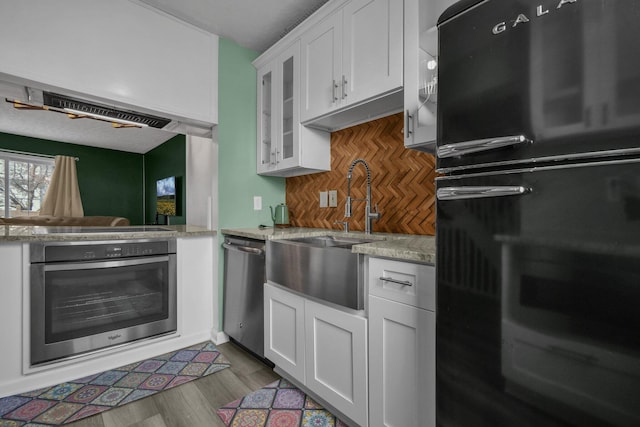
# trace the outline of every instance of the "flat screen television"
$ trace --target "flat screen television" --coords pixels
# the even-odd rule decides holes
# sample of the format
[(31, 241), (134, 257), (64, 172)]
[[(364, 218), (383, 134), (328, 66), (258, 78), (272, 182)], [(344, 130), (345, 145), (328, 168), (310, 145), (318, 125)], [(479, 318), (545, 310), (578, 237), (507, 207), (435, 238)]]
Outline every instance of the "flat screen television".
[(176, 177), (172, 176), (158, 180), (156, 189), (157, 197), (156, 203), (157, 208), (156, 210), (157, 214), (168, 216), (176, 216), (177, 197), (176, 188)]

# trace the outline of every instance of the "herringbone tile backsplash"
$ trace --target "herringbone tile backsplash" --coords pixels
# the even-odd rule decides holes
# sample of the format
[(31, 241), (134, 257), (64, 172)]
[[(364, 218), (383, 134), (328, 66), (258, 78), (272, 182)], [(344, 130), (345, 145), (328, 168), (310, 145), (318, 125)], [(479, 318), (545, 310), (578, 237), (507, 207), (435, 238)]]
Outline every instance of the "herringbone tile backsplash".
[[(431, 235), (435, 235), (435, 159), (432, 155), (405, 148), (403, 140), (403, 114), (394, 115), (332, 133), (331, 138), (331, 172), (286, 178), (286, 201), (290, 211), (291, 226), (341, 229), (341, 225), (336, 225), (334, 221), (343, 221), (347, 189), (347, 172), (354, 159), (363, 158), (371, 168), (372, 189), (372, 203), (377, 204), (382, 215), (379, 221), (373, 221), (373, 232), (380, 232)], [(351, 198), (366, 198), (366, 170), (361, 164), (354, 168), (351, 186)], [(349, 220), (351, 230), (364, 232), (364, 201), (355, 201), (352, 205), (352, 216)], [(319, 208), (319, 191), (338, 190), (338, 208)]]

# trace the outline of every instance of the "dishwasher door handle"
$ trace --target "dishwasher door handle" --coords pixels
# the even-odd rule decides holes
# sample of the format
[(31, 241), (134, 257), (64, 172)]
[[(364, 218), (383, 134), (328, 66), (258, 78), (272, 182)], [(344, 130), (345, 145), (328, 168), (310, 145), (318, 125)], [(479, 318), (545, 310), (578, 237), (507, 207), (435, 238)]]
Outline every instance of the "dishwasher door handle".
[(222, 244), (223, 248), (231, 250), (239, 251), (251, 254), (260, 256), (264, 254), (264, 251), (258, 248), (255, 248), (246, 246), (242, 246), (225, 243)]

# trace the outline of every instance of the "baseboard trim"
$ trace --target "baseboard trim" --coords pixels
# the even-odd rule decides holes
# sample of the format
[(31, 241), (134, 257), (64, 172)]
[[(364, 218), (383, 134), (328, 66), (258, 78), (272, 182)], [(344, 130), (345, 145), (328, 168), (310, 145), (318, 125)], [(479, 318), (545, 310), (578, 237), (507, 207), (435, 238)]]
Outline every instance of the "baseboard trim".
[(214, 343), (214, 344), (218, 345), (223, 344), (227, 342), (229, 342), (229, 336), (225, 333), (221, 331), (217, 331), (216, 329), (212, 329), (211, 334), (211, 338)]

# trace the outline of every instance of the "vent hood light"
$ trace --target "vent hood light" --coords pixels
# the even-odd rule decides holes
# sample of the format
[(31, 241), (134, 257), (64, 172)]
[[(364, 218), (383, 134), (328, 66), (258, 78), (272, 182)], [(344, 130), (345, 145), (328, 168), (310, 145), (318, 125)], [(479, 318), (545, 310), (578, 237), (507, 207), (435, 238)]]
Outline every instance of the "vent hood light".
[(113, 126), (116, 127), (138, 127), (140, 128), (149, 127), (149, 125), (145, 123), (141, 123), (122, 119), (105, 116), (99, 114), (89, 113), (82, 111), (69, 108), (64, 108), (64, 111), (71, 113), (70, 118), (88, 118), (100, 120), (115, 123), (113, 124), (126, 125), (124, 126)]
[(66, 114), (69, 119), (81, 119), (85, 118), (107, 122), (111, 124), (113, 128), (145, 128), (149, 126), (145, 123), (141, 123), (94, 114), (88, 114), (83, 111), (65, 108), (63, 110), (52, 107), (28, 104), (22, 102), (18, 100), (5, 99), (5, 101), (12, 104), (15, 109), (28, 110), (50, 111), (53, 112)]

